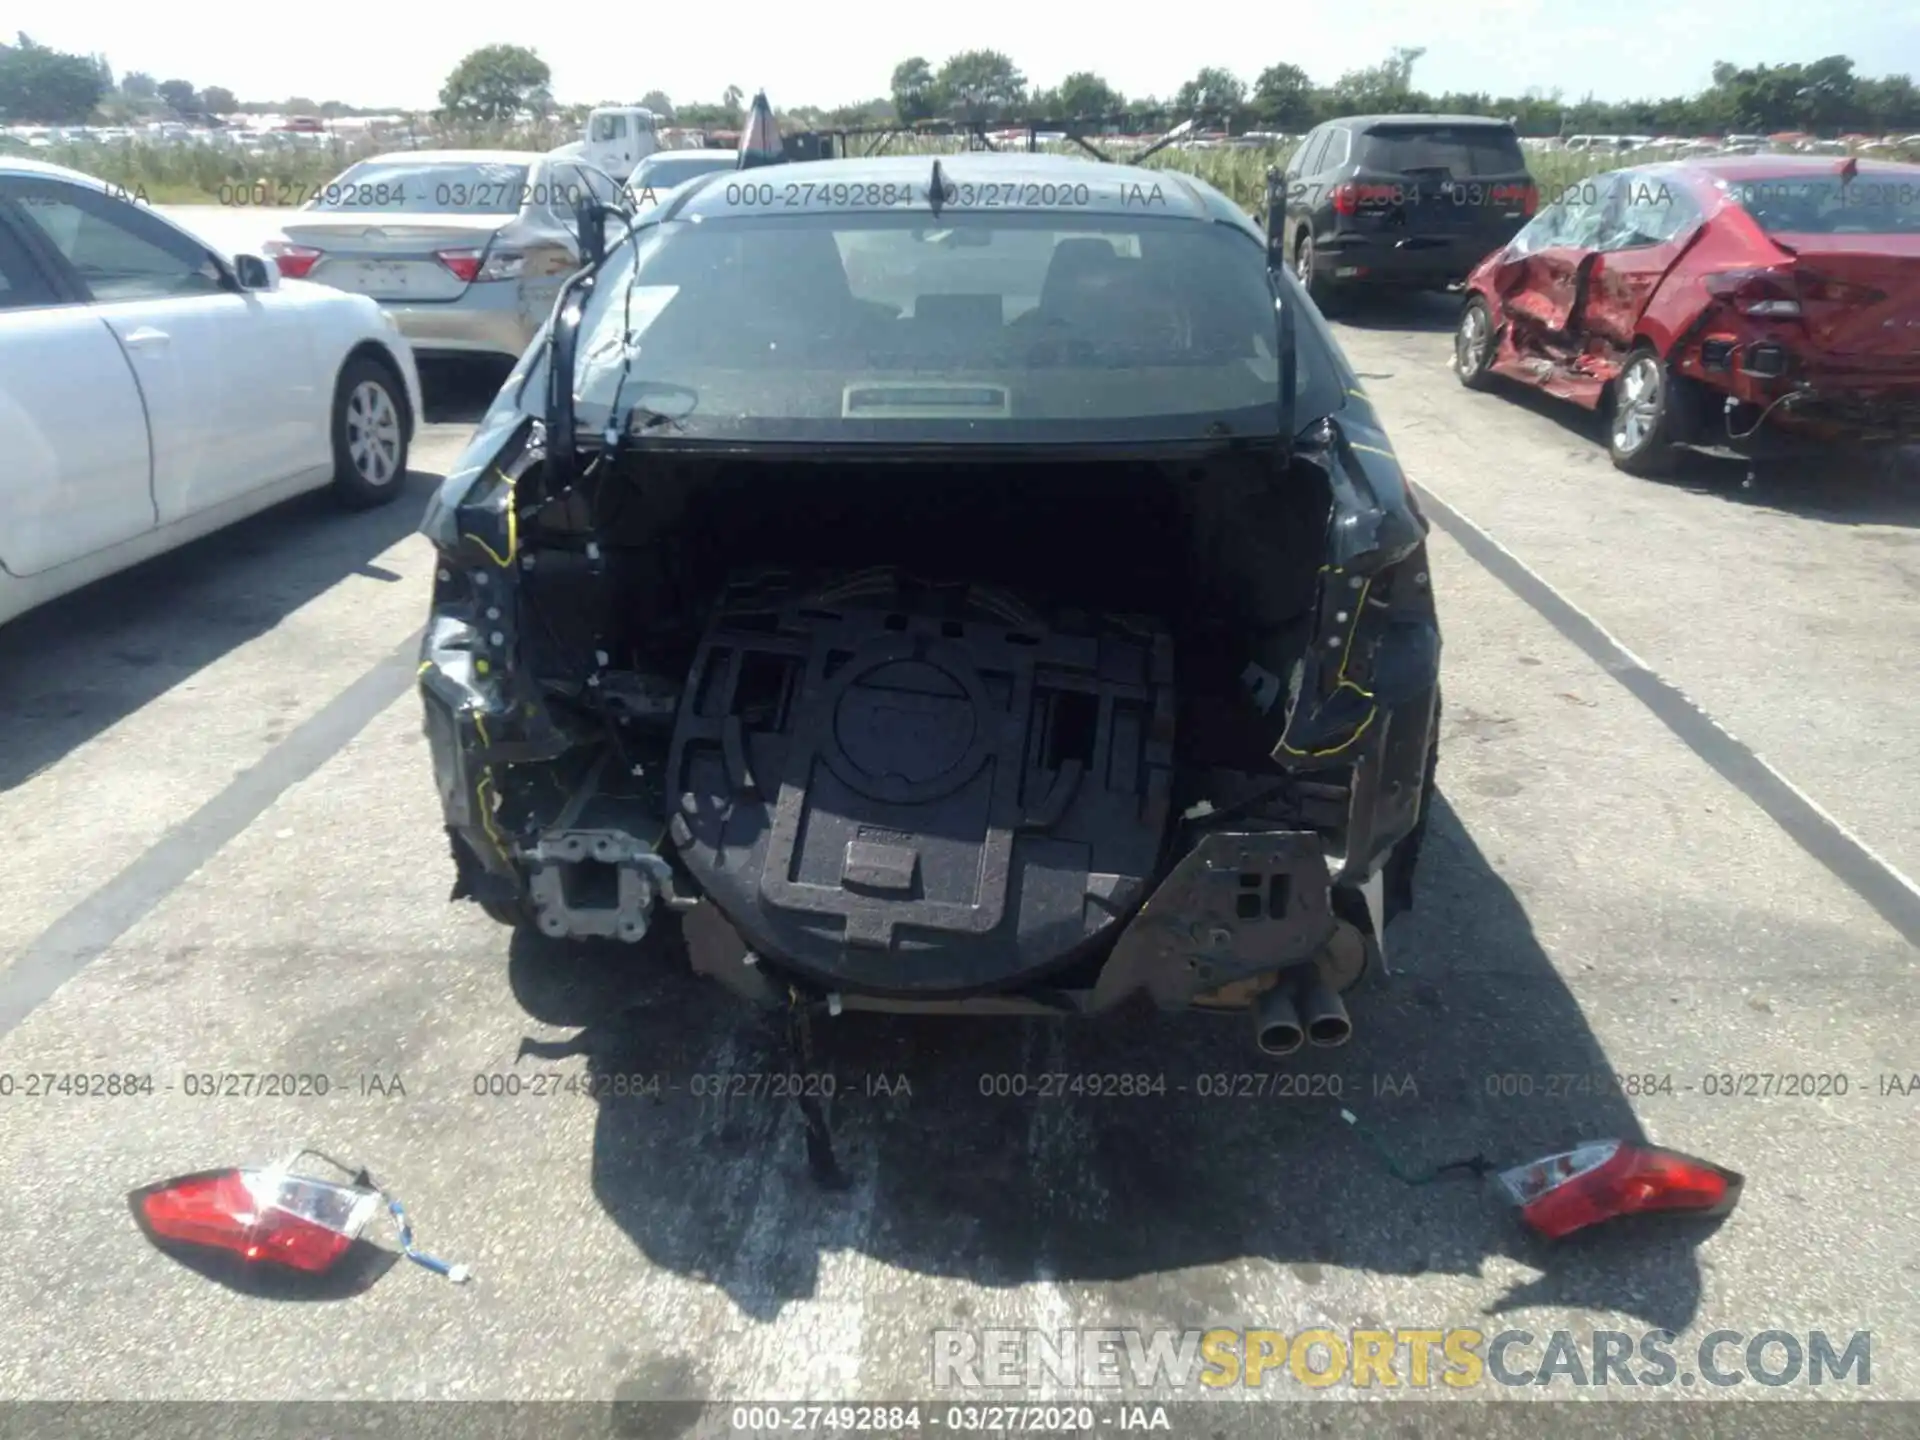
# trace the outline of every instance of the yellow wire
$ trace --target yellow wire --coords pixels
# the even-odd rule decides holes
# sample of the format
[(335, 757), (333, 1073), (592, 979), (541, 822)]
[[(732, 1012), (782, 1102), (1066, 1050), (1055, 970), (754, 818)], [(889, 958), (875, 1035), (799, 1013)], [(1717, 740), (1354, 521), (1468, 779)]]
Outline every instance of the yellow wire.
[[(1347, 669), (1351, 659), (1353, 643), (1372, 584), (1371, 577), (1364, 582), (1354, 605), (1349, 631), (1343, 650), (1341, 662), (1336, 678), (1336, 692), (1346, 688), (1361, 696), (1373, 707), (1353, 734), (1344, 742), (1328, 749), (1310, 752), (1283, 744), (1282, 748), (1289, 753), (1317, 758), (1326, 758), (1337, 755), (1355, 745), (1368, 731), (1378, 712), (1378, 706), (1373, 693), (1347, 678)], [(1323, 572), (1331, 567), (1322, 566)]]
[[(494, 790), (491, 764), (484, 766), (475, 788), (475, 796), (484, 829), (502, 859), (510, 862), (510, 857), (503, 837), (494, 821), (488, 798)], [(474, 722), (483, 746), (490, 747), (491, 743), (483, 715), (475, 712)]]
[(496, 474), (507, 489), (506, 523), (508, 543), (506, 557), (502, 557), (477, 536), (468, 536), (499, 568), (508, 568), (514, 560), (517, 550), (517, 498), (516, 493), (517, 479), (509, 477), (496, 467)]

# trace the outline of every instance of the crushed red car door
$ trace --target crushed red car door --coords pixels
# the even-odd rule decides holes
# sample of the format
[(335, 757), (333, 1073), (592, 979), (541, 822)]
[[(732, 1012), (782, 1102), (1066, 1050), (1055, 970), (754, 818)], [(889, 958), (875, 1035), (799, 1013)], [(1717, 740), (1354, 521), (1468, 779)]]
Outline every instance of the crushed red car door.
[(1578, 268), (1585, 252), (1569, 246), (1553, 245), (1512, 261), (1502, 267), (1496, 281), (1502, 293), (1510, 318), (1531, 323), (1555, 335), (1565, 332), (1569, 327), (1576, 299)]
[(1582, 274), (1601, 235), (1605, 202), (1614, 189), (1614, 176), (1603, 176), (1575, 183), (1516, 237), (1495, 279), (1508, 318), (1516, 324), (1516, 342), (1529, 325), (1555, 337), (1565, 335), (1574, 325)]
[[(1572, 327), (1583, 340), (1582, 370), (1598, 378), (1611, 379), (1639, 334), (1643, 316), (1663, 281), (1701, 233), (1704, 214), (1681, 182), (1652, 173), (1624, 172), (1606, 209), (1602, 233), (1579, 293)], [(1664, 354), (1667, 336), (1651, 336)]]

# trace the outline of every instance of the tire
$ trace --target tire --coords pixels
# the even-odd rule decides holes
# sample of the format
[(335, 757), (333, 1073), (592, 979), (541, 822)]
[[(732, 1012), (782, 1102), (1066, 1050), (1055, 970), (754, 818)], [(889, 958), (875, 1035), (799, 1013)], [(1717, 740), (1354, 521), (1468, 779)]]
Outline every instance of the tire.
[(532, 918), (523, 904), (480, 899), (476, 901), (488, 917), (498, 923), (511, 929), (534, 929)]
[(366, 510), (392, 502), (404, 488), (409, 448), (409, 425), (404, 388), (391, 368), (377, 360), (365, 355), (352, 357), (343, 368), (336, 389), (331, 426), (334, 467), (333, 490), (338, 501), (349, 509)]
[(1491, 387), (1490, 368), (1495, 349), (1494, 328), (1489, 308), (1482, 299), (1474, 297), (1463, 308), (1454, 339), (1454, 370), (1459, 383), (1470, 390), (1483, 391)]
[(1294, 270), (1296, 278), (1319, 309), (1326, 313), (1337, 306), (1339, 297), (1334, 287), (1316, 273), (1314, 244), (1310, 232), (1303, 231), (1296, 240)]
[(1674, 468), (1674, 384), (1658, 354), (1643, 342), (1632, 351), (1612, 387), (1612, 406), (1607, 421), (1608, 449), (1614, 466), (1627, 474), (1645, 477), (1664, 475)]

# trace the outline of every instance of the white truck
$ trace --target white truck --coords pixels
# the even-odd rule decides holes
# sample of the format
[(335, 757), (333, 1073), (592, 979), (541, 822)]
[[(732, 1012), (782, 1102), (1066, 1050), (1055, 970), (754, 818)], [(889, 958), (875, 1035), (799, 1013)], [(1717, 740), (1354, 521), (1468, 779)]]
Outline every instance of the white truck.
[(638, 162), (661, 149), (658, 116), (640, 105), (607, 105), (594, 108), (588, 116), (581, 141), (561, 147), (554, 152), (585, 160), (617, 181), (625, 182)]

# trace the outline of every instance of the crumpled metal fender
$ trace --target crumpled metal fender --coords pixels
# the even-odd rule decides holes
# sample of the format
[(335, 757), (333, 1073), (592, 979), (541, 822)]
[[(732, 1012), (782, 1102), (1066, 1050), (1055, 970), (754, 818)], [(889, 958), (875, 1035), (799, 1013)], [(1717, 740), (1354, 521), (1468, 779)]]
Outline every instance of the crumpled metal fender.
[(1336, 868), (1335, 883), (1356, 883), (1375, 873), (1391, 851), (1420, 821), (1438, 700), (1441, 641), (1427, 563), (1427, 521), (1368, 400), (1356, 387), (1339, 416), (1320, 420), (1304, 435), (1296, 456), (1322, 468), (1331, 497), (1325, 563), (1322, 568), (1312, 638), (1291, 680), (1286, 725), (1272, 757), (1282, 768), (1297, 772), (1350, 767), (1352, 796), (1345, 854)]
[[(421, 527), (439, 555), (418, 676), (427, 735), (449, 830), (490, 873), (513, 884), (500, 898), (518, 895), (515, 850), (519, 817), (500, 789), (496, 767), (517, 762), (555, 760), (586, 739), (557, 723), (528, 675), (514, 664), (522, 616), (517, 568), (521, 564), (515, 491), (521, 477), (544, 458), (538, 426), (512, 406), (506, 390), (436, 494)], [(463, 864), (461, 893), (478, 893)]]

